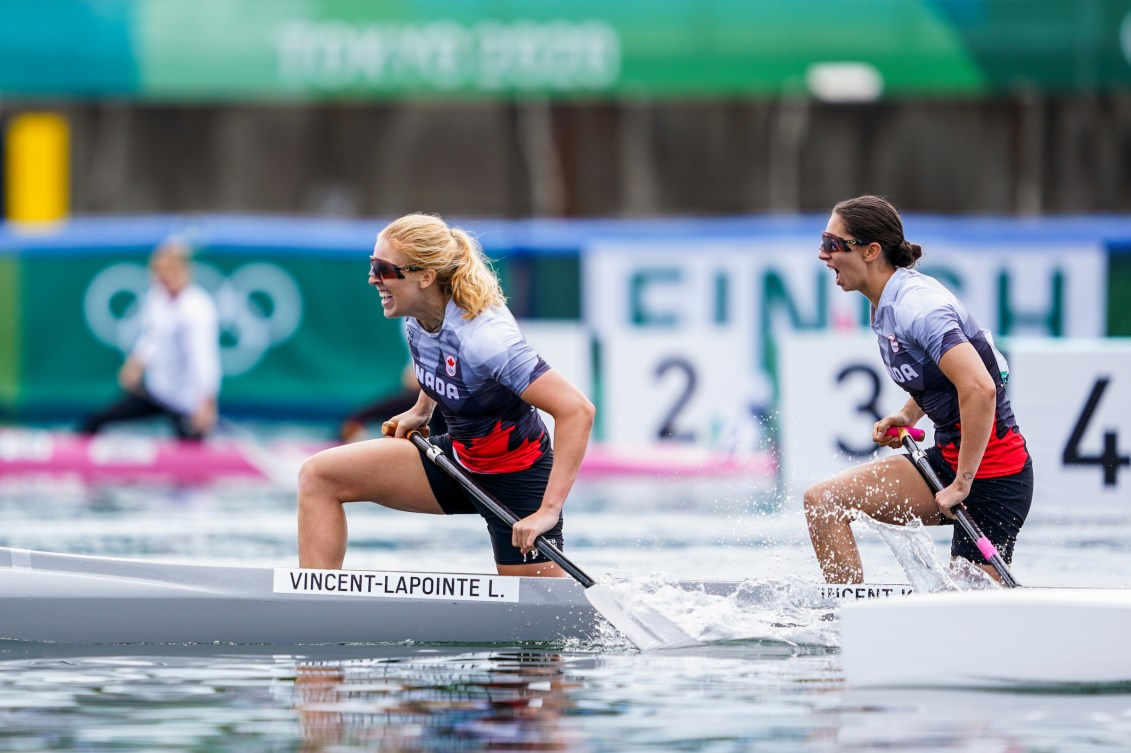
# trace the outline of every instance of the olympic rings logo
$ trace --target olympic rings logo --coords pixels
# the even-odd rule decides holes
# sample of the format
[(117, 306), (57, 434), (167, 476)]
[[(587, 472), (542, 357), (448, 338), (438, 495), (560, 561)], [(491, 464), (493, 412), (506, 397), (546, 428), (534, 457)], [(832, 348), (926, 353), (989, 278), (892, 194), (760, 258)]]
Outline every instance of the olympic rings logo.
[[(210, 265), (193, 262), (194, 281), (212, 296), (218, 310), (222, 366), (225, 376), (240, 375), (254, 368), (271, 348), (281, 345), (292, 337), (302, 320), (303, 300), (298, 286), (289, 273), (271, 263), (252, 263), (240, 267), (227, 276)], [(94, 277), (85, 293), (83, 307), (87, 325), (98, 340), (125, 353), (130, 349), (140, 334), (140, 310), (152, 280), (146, 266), (132, 263), (118, 263), (106, 268)]]

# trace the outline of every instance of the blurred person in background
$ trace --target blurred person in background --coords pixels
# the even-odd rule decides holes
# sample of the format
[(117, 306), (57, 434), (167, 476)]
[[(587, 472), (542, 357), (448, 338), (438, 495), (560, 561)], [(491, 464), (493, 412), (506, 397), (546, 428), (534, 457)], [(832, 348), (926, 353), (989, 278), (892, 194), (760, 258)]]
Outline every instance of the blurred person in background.
[[(414, 406), (386, 420), (383, 433), (399, 439), (428, 425), (438, 405), (450, 431), (428, 440), (462, 468), (472, 480), (520, 518), (513, 528), (486, 513), (497, 571), (502, 575), (565, 576), (559, 565), (541, 557), (534, 542), (542, 534), (562, 548), (562, 509), (584, 457), (594, 419), (594, 407), (582, 392), (551, 367), (528, 345), (508, 307), (498, 281), (478, 244), (467, 233), (430, 214), (408, 214), (381, 230), (370, 258), (369, 284), (377, 288), (385, 318), (406, 317), (406, 333), (419, 390)], [(398, 510), (434, 514), (475, 514), (479, 512), (467, 491), (409, 442), (381, 438), (333, 447), (309, 458), (300, 469), (298, 499), (298, 542), (300, 567), (336, 569), (343, 565), (348, 536), (344, 503), (368, 501)], [(554, 417), (553, 445), (537, 408)]]
[[(413, 365), (411, 360), (402, 373), (401, 386), (399, 390), (378, 399), (350, 413), (339, 425), (338, 432), (340, 441), (344, 443), (359, 441), (367, 438), (367, 424), (376, 421), (383, 422), (393, 416), (409, 410), (415, 405), (420, 392)], [(441, 412), (435, 412), (429, 424), (430, 433), (437, 435), (446, 433), (447, 427)]]
[[(999, 357), (988, 331), (982, 330), (962, 303), (938, 281), (913, 269), (922, 254), (922, 248), (905, 240), (901, 216), (884, 198), (865, 195), (836, 204), (823, 234), (818, 257), (835, 273), (837, 286), (846, 291), (859, 291), (870, 301), (872, 324), (886, 369), (910, 397), (900, 410), (875, 422), (873, 440), (881, 446), (900, 448), (900, 438), (888, 435), (889, 427), (912, 427), (925, 416), (934, 421), (935, 445), (925, 451), (933, 468), (946, 486), (935, 495), (907, 454), (894, 455), (860, 465), (809, 488), (804, 495), (804, 506), (813, 547), (827, 583), (863, 583), (862, 561), (849, 523), (861, 513), (887, 524), (906, 524), (915, 519), (926, 525), (954, 524), (954, 507), (965, 503), (971, 516), (1008, 563), (1031, 504), (1033, 492), (1033, 465), (1005, 391)], [(951, 547), (951, 558), (963, 557), (998, 578), (961, 527), (955, 527)]]
[(202, 288), (192, 282), (191, 262), (188, 248), (178, 239), (170, 239), (161, 244), (150, 257), (149, 265), (153, 281), (142, 305), (140, 335), (119, 372), (118, 381), (125, 394), (116, 402), (84, 419), (78, 428), (82, 434), (95, 434), (107, 425), (159, 416), (167, 416), (180, 439), (199, 441), (215, 428), (218, 419), (217, 400), (221, 379), (218, 313), (213, 300)]

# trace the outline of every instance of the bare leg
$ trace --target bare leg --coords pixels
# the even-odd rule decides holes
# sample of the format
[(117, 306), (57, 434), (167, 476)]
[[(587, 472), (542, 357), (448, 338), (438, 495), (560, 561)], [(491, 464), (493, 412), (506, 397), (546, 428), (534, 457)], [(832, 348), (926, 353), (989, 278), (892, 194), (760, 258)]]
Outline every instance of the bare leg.
[[(983, 571), (995, 581), (1000, 584), (1004, 584), (1002, 578), (995, 568), (990, 563), (972, 563), (977, 567)], [(953, 563), (957, 558), (952, 557), (951, 562)]]
[(511, 565), (497, 564), (497, 570), (500, 575), (513, 576), (556, 577), (568, 577), (568, 575), (562, 568), (552, 561), (545, 560), (540, 557), (538, 562), (518, 565)]
[(859, 512), (877, 520), (892, 524), (905, 524), (916, 518), (926, 525), (938, 525), (940, 514), (932, 493), (910, 460), (902, 455), (895, 455), (858, 466), (811, 487), (804, 493), (804, 506), (812, 544), (826, 582), (833, 583), (863, 583), (863, 572), (858, 549), (850, 524)]
[(305, 461), (299, 473), (298, 500), (298, 539), (300, 568), (339, 569), (343, 564), (348, 534), (344, 504), (350, 502), (371, 501), (393, 509), (434, 514), (444, 514), (429, 486), (418, 451), (410, 442), (396, 439), (376, 439), (336, 447), (320, 452)]
[[(344, 561), (348, 537), (345, 502), (371, 501), (393, 509), (442, 515), (443, 510), (433, 495), (417, 449), (410, 442), (391, 439), (376, 439), (332, 448), (314, 455), (305, 462), (299, 472), (298, 511), (299, 566), (307, 568), (340, 569)], [(556, 563), (540, 558), (535, 562), (518, 565), (497, 565), (498, 574), (511, 576), (562, 577), (567, 575)]]

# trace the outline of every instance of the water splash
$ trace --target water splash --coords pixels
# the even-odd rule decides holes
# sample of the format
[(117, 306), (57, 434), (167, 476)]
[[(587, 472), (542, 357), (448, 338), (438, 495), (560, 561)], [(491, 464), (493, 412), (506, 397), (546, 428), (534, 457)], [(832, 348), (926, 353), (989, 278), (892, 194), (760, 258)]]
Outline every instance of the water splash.
[[(641, 604), (659, 613), (693, 637), (706, 643), (733, 642), (761, 642), (797, 648), (807, 647), (838, 648), (840, 643), (838, 622), (839, 600), (824, 594), (818, 584), (793, 578), (726, 581), (678, 582), (663, 573), (611, 581), (608, 585), (623, 602)], [(948, 564), (939, 557), (938, 547), (924, 526), (917, 521), (907, 525), (889, 525), (862, 516), (862, 520), (888, 545), (916, 593), (1000, 588), (999, 584), (973, 563), (960, 559)], [(603, 640), (607, 649), (618, 642), (615, 636), (605, 633)]]
[(936, 544), (920, 521), (914, 520), (905, 525), (885, 524), (861, 514), (860, 519), (880, 536), (890, 549), (906, 575), (915, 591), (920, 593), (946, 591), (993, 589), (1002, 587), (980, 568), (961, 557), (946, 565), (940, 561)]
[(789, 646), (835, 647), (838, 643), (834, 622), (836, 604), (834, 600), (820, 596), (814, 584), (800, 581), (780, 580), (755, 580), (720, 582), (704, 581), (692, 584), (677, 582), (664, 575), (653, 574), (609, 583), (609, 587), (625, 602), (642, 603), (672, 621), (691, 636), (706, 643), (729, 642), (764, 642)]

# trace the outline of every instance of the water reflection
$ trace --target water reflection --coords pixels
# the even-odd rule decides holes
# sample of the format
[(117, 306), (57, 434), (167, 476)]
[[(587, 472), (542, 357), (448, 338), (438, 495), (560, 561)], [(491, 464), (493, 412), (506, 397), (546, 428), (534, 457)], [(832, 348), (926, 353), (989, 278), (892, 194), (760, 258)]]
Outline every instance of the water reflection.
[(1010, 751), (1126, 750), (1131, 726), (1131, 696), (1125, 692), (1012, 692), (944, 690), (895, 689), (860, 691), (850, 689), (821, 711), (835, 718), (837, 751), (905, 750)]
[(0, 644), (0, 751), (72, 750), (106, 752), (153, 750), (346, 752), (350, 751), (605, 751), (628, 752), (786, 750), (806, 752), (892, 750), (919, 751), (1124, 750), (1131, 731), (1131, 696), (1124, 691), (1099, 694), (881, 690), (863, 692), (844, 687), (836, 653), (804, 651), (780, 644), (723, 646), (646, 654), (407, 645), (328, 647), (300, 654), (201, 654), (202, 648), (148, 646), (148, 654), (95, 655), (96, 647), (57, 648), (36, 657), (30, 644), (21, 650)]
[(577, 751), (578, 736), (562, 723), (564, 716), (573, 705), (568, 692), (578, 684), (567, 677), (565, 663), (560, 653), (509, 651), (485, 654), (441, 658), (433, 661), (396, 659), (356, 662), (302, 662), (296, 667), (295, 698), (302, 734), (301, 750), (312, 753), (356, 746), (394, 751), (448, 750)]
[(582, 751), (578, 728), (567, 721), (574, 703), (569, 695), (579, 684), (569, 677), (571, 662), (588, 663), (586, 654), (568, 659), (558, 652), (519, 649), (469, 653), (462, 649), (408, 647), (341, 647), (303, 655), (202, 655), (198, 649), (152, 646), (157, 655), (73, 656), (49, 650), (41, 657), (20, 656), (21, 649), (6, 650), (0, 662), (0, 750), (132, 750), (166, 748), (224, 750), (295, 749), (312, 752), (349, 750), (418, 751), (447, 750)]

